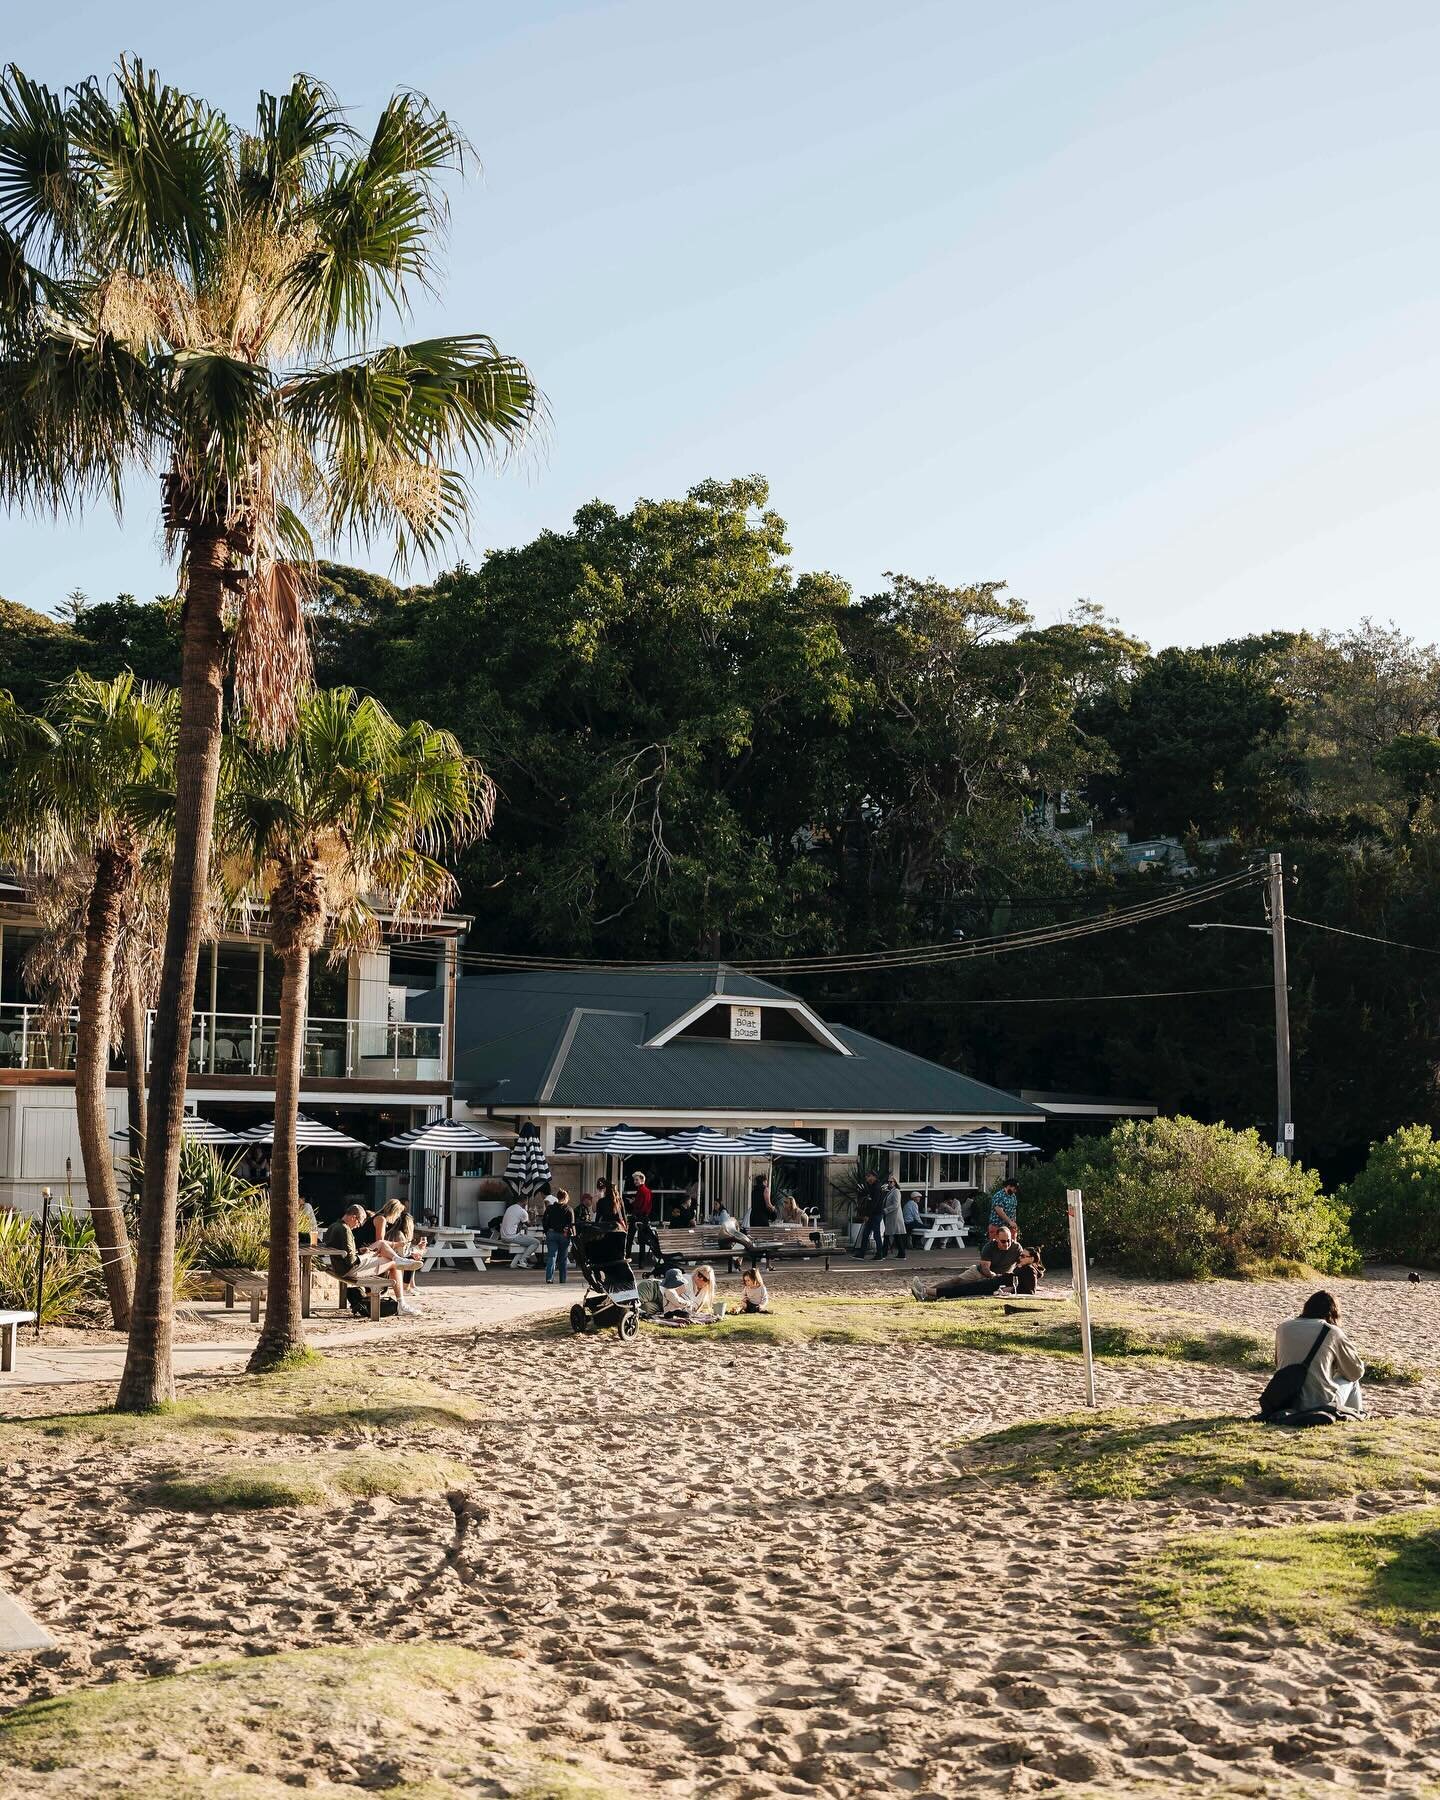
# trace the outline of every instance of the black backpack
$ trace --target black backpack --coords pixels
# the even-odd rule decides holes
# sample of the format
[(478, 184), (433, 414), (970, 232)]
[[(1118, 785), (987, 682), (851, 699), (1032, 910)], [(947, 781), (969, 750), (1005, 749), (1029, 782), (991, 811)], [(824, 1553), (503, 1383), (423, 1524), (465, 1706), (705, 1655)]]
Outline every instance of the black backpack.
[(1259, 1417), (1269, 1420), (1281, 1414), (1293, 1412), (1296, 1408), (1311, 1364), (1321, 1346), (1326, 1340), (1332, 1327), (1325, 1323), (1303, 1360), (1277, 1369), (1262, 1392), (1259, 1402)]

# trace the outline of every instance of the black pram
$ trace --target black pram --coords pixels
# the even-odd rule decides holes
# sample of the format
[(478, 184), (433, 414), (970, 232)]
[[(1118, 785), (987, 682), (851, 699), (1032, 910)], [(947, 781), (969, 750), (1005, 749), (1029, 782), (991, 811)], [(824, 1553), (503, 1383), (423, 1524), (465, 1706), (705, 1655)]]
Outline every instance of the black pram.
[(603, 1225), (583, 1225), (578, 1228), (575, 1241), (576, 1260), (588, 1286), (585, 1299), (571, 1306), (570, 1321), (575, 1333), (593, 1332), (613, 1326), (622, 1339), (631, 1339), (639, 1332), (640, 1298), (634, 1274), (626, 1257), (626, 1233)]

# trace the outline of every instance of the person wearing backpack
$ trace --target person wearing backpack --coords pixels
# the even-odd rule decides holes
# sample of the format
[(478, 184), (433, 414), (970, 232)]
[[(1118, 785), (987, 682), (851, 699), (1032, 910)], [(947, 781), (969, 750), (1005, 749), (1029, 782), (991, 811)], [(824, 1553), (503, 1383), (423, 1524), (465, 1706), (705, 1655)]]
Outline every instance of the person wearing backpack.
[(1303, 1413), (1325, 1410), (1353, 1418), (1363, 1414), (1363, 1398), (1360, 1383), (1366, 1368), (1353, 1343), (1340, 1328), (1338, 1301), (1327, 1291), (1318, 1291), (1308, 1298), (1298, 1315), (1282, 1321), (1276, 1331), (1275, 1364), (1277, 1371), (1307, 1364), (1299, 1391), (1286, 1410)]

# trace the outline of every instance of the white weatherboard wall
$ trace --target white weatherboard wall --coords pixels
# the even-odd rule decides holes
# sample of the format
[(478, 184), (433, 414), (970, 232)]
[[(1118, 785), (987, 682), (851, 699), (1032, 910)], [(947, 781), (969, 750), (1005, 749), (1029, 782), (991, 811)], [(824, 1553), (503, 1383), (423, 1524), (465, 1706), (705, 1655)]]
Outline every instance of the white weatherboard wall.
[[(39, 1210), (42, 1188), (49, 1186), (57, 1202), (65, 1196), (65, 1158), (71, 1159), (71, 1193), (77, 1205), (85, 1205), (86, 1192), (73, 1090), (57, 1089), (14, 1089), (0, 1101), (0, 1201), (30, 1212)], [(123, 1091), (106, 1099), (107, 1132), (123, 1130), (128, 1114)]]

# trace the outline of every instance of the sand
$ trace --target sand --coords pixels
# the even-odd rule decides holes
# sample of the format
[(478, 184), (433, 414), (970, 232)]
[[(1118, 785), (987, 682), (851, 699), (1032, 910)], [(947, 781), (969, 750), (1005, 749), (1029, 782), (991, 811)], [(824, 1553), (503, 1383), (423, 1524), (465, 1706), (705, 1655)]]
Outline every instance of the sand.
[[(445, 1502), (356, 1501), (342, 1520), (285, 1512), (209, 1518), (159, 1511), (135, 1500), (138, 1483), (175, 1451), (72, 1441), (0, 1450), (12, 1506), (0, 1551), (0, 1579), (61, 1641), (56, 1652), (0, 1662), (0, 1704), (253, 1652), (385, 1640), (439, 1640), (522, 1659), (545, 1672), (533, 1732), (624, 1771), (635, 1794), (906, 1796), (1051, 1793), (1312, 1795), (1440, 1791), (1440, 1640), (1371, 1631), (1341, 1645), (1304, 1644), (1274, 1626), (1138, 1640), (1126, 1571), (1175, 1531), (1370, 1516), (1404, 1501), (1149, 1503), (1065, 1500), (1022, 1487), (956, 1495), (957, 1450), (968, 1435), (1081, 1405), (1080, 1368), (1071, 1359), (908, 1346), (696, 1344), (647, 1335), (633, 1345), (511, 1328), (459, 1331), (442, 1319), (363, 1348), (390, 1372), (423, 1376), (478, 1401), (482, 1417), (459, 1434), (425, 1428), (408, 1441), (471, 1467), (475, 1516), (459, 1555)], [(1440, 1281), (1414, 1287), (1386, 1272), (1378, 1280), (1334, 1284), (1363, 1347), (1428, 1366), (1440, 1361)], [(1101, 1403), (1245, 1416), (1253, 1411), (1256, 1377), (1193, 1363), (1103, 1365)], [(1268, 1329), (1306, 1287), (1228, 1283), (1177, 1289), (1099, 1281), (1098, 1293)], [(776, 1292), (894, 1292), (911, 1266), (777, 1274)], [(1377, 1411), (1438, 1413), (1434, 1373), (1420, 1387), (1373, 1390)], [(6, 1399), (7, 1411), (84, 1405), (83, 1390)], [(315, 1784), (334, 1772), (321, 1749), (299, 1755), (286, 1779)]]

